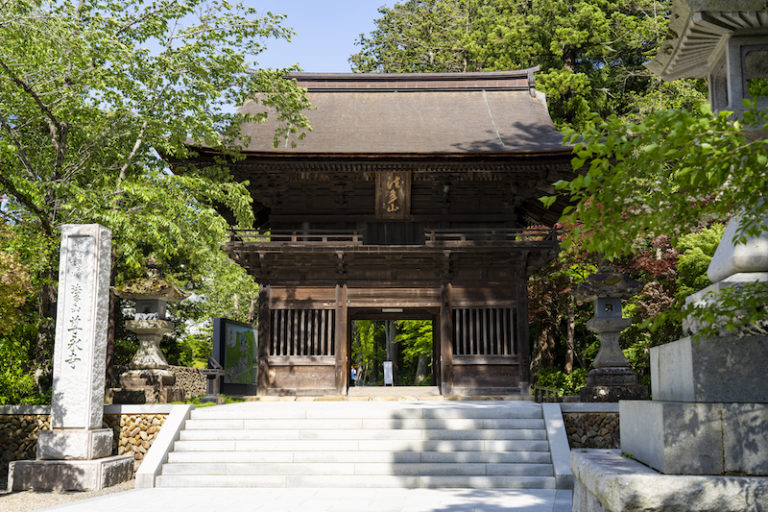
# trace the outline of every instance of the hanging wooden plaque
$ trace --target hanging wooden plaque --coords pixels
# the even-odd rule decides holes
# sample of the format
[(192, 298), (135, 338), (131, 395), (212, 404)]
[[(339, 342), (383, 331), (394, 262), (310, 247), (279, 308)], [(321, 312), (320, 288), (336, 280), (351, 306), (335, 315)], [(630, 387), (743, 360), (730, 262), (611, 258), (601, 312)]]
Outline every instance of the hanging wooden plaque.
[(410, 218), (411, 192), (411, 171), (378, 171), (376, 177), (375, 216), (380, 219), (404, 220)]

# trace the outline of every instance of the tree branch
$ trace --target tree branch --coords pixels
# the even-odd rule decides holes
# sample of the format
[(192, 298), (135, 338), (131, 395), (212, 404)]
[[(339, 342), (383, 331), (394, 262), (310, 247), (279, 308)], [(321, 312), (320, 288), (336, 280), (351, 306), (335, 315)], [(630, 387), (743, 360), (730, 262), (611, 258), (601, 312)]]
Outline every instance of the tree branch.
[(115, 37), (119, 36), (125, 32), (133, 26), (140, 23), (157, 14), (164, 11), (179, 3), (175, 0), (174, 1), (160, 8), (151, 11), (147, 11), (144, 15), (134, 19), (124, 25), (115, 32)]
[(49, 124), (55, 126), (57, 131), (61, 129), (61, 124), (48, 107), (42, 100), (38, 94), (24, 81), (16, 76), (5, 62), (4, 60), (0, 59), (0, 68), (2, 68), (11, 79), (14, 82), (26, 92), (37, 104), (49, 120)]
[(0, 123), (6, 130), (9, 134), (13, 142), (17, 149), (19, 157), (23, 165), (27, 172), (29, 178), (34, 181), (38, 179), (37, 175), (35, 173), (32, 165), (21, 142), (12, 126), (8, 122), (7, 118), (3, 116), (0, 116)]
[(32, 199), (32, 198), (18, 189), (13, 182), (0, 173), (0, 185), (5, 186), (8, 191), (18, 200), (23, 204), (39, 218), (46, 235), (52, 235), (54, 230), (44, 211), (37, 206)]

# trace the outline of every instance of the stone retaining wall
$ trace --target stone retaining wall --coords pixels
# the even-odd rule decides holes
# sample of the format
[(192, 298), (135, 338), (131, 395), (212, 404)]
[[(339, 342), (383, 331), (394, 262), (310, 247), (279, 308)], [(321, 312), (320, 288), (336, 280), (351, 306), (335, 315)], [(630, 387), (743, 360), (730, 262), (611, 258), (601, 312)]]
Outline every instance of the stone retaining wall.
[(619, 420), (619, 414), (611, 412), (563, 412), (563, 418), (569, 443), (570, 449), (583, 448), (615, 449), (620, 447)]
[[(0, 488), (7, 488), (8, 466), (11, 461), (35, 459), (38, 433), (42, 430), (49, 430), (50, 425), (47, 405), (33, 407), (17, 407), (15, 412), (0, 411)], [(112, 429), (114, 433), (112, 455), (132, 455), (134, 459), (134, 476), (150, 447), (158, 435), (169, 412), (158, 408), (150, 409), (146, 412), (140, 412), (134, 407), (126, 412), (109, 412), (109, 406), (105, 412), (103, 423), (104, 427)], [(46, 410), (41, 414), (25, 414), (22, 412), (38, 412), (38, 410)], [(112, 406), (120, 408), (124, 406)]]
[(169, 370), (175, 374), (176, 378), (175, 387), (181, 387), (185, 392), (185, 396), (187, 400), (207, 394), (206, 393), (206, 377), (202, 374), (201, 369), (183, 366), (170, 366)]

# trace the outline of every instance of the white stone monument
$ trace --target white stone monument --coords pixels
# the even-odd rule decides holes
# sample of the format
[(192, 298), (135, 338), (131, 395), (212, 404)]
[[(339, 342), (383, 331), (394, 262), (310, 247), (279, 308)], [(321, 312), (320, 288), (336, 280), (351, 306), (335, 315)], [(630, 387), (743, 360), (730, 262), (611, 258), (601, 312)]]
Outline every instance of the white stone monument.
[(51, 430), (39, 432), (36, 461), (12, 461), (9, 473), (9, 487), (14, 490), (30, 489), (43, 490), (74, 490), (99, 489), (132, 478), (133, 458), (129, 456), (111, 456), (113, 431), (102, 427), (104, 397), (111, 247), (111, 232), (103, 226), (93, 225), (62, 225), (56, 333), (54, 349), (53, 392), (51, 411)]

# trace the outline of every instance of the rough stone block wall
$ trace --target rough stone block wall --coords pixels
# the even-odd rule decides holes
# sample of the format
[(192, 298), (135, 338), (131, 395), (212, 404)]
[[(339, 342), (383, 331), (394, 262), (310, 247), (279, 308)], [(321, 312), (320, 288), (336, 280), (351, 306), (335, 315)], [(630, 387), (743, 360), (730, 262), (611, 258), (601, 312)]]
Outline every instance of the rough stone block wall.
[(185, 396), (187, 400), (207, 394), (206, 393), (206, 377), (201, 373), (200, 369), (196, 368), (181, 366), (170, 366), (169, 370), (175, 374), (176, 378), (175, 387), (181, 387), (185, 392)]
[[(17, 460), (28, 460), (35, 459), (38, 434), (40, 430), (49, 430), (50, 424), (49, 415), (33, 415), (1, 414), (0, 419), (0, 488), (7, 488), (8, 466), (10, 462)], [(106, 428), (110, 428), (114, 431), (112, 455), (132, 455), (134, 459), (134, 476), (151, 445), (159, 434), (167, 414), (105, 414), (103, 423)]]
[(620, 447), (619, 420), (619, 413), (613, 413), (597, 412), (595, 413), (563, 413), (563, 418), (569, 443), (570, 449), (583, 448), (616, 449)]
[(38, 433), (41, 430), (50, 430), (49, 415), (0, 415), (0, 488), (6, 488), (8, 475), (9, 463), (16, 460), (35, 459)]
[(113, 455), (132, 455), (134, 459), (134, 476), (151, 445), (158, 435), (167, 415), (163, 414), (105, 414), (104, 423), (113, 430), (113, 446), (112, 451)]

